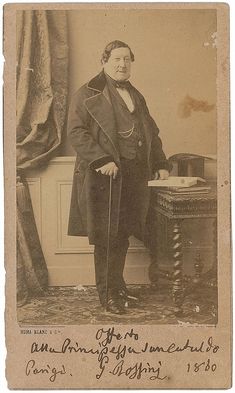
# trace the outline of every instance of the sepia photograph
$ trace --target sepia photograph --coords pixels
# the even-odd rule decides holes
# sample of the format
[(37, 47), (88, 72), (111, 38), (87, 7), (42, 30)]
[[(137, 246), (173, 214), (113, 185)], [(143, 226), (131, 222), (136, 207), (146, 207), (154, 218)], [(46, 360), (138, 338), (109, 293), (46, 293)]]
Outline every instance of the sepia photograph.
[[(6, 169), (14, 175), (15, 199), (7, 205), (6, 215), (14, 212), (15, 252), (9, 270), (7, 282), (15, 300), (15, 308), (9, 308), (9, 317), (15, 320), (14, 331), (18, 331), (22, 345), (31, 349), (24, 364), (24, 379), (11, 384), (14, 388), (63, 386), (62, 377), (72, 380), (74, 373), (68, 372), (64, 362), (59, 370), (53, 372), (51, 363), (37, 368), (36, 355), (43, 357), (48, 353), (76, 352), (98, 354), (98, 371), (95, 375), (96, 380), (103, 381), (99, 387), (154, 387), (151, 381), (160, 382), (162, 387), (206, 387), (216, 373), (220, 376), (211, 384), (215, 387), (228, 386), (229, 380), (224, 381), (218, 364), (212, 358), (220, 349), (221, 359), (226, 356), (213, 333), (224, 331), (219, 322), (226, 324), (225, 341), (228, 349), (230, 312), (229, 296), (230, 242), (230, 204), (228, 66), (228, 8), (221, 3), (185, 4), (110, 4), (38, 5), (32, 3), (5, 6), (6, 36), (5, 46), (8, 56), (6, 76), (10, 89), (5, 88), (6, 132), (15, 121), (15, 131), (6, 136), (7, 160), (12, 155), (16, 168), (9, 160)], [(122, 362), (108, 370), (111, 353), (117, 353), (108, 344), (120, 338), (122, 343), (128, 338), (139, 341), (140, 350), (129, 347), (130, 359), (137, 353), (158, 352), (158, 367), (145, 362), (126, 369), (123, 352), (118, 353)], [(185, 371), (187, 375), (203, 370), (196, 382), (192, 378), (182, 386), (183, 371), (179, 369), (179, 381), (163, 369), (161, 356), (177, 352), (172, 358), (176, 371), (180, 365), (180, 352), (186, 360), (187, 351), (191, 353)], [(91, 387), (88, 377), (77, 384), (78, 379), (65, 387)], [(162, 341), (151, 345), (146, 339), (153, 340), (156, 331), (163, 332)], [(11, 380), (17, 381), (12, 375), (15, 359), (10, 357), (8, 370)], [(194, 353), (213, 353), (206, 358), (190, 360)], [(102, 351), (90, 349), (93, 335)], [(13, 12), (15, 19), (14, 31), (10, 31), (9, 21)], [(77, 332), (76, 344), (66, 331)], [(62, 348), (55, 339), (63, 335)], [(114, 383), (111, 375), (122, 377)], [(222, 288), (227, 285), (222, 304)], [(9, 346), (13, 335), (9, 329)], [(228, 317), (222, 318), (221, 307)], [(219, 274), (224, 259), (224, 271)], [(199, 340), (193, 344), (190, 338)], [(53, 337), (53, 345), (48, 341)], [(137, 380), (143, 378), (139, 386)]]
[(217, 128), (216, 121), (216, 10), (191, 10), (141, 10), (17, 11), (17, 250), (17, 277), (18, 319), (21, 324), (71, 324), (107, 322), (173, 324), (182, 322), (217, 324), (216, 173), (217, 164), (216, 155)]

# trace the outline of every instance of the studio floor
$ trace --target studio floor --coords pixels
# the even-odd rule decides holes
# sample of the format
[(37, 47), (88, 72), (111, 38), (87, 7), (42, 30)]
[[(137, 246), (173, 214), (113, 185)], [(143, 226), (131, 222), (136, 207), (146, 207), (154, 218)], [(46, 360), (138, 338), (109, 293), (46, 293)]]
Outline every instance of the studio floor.
[(185, 296), (183, 307), (183, 313), (180, 317), (176, 317), (173, 310), (174, 308), (171, 295), (171, 289), (169, 283), (162, 282), (157, 288), (150, 285), (133, 285), (128, 287), (138, 293), (140, 300), (134, 308), (128, 308), (126, 314), (122, 315), (113, 315), (104, 311), (99, 304), (96, 288), (92, 286), (62, 287), (50, 287), (43, 296), (29, 299), (28, 303), (18, 308), (17, 312), (19, 325), (21, 326), (48, 325), (69, 325), (92, 324), (108, 324), (112, 323), (121, 324), (198, 324), (215, 325), (217, 322), (217, 293), (215, 288), (198, 287)]

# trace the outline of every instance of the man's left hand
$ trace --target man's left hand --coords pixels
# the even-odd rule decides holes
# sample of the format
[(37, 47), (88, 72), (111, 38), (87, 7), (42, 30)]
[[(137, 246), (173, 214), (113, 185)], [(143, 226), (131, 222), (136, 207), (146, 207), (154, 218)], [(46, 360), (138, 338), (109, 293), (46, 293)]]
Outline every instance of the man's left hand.
[(169, 176), (169, 172), (167, 170), (163, 169), (159, 169), (155, 174), (155, 179), (163, 180), (167, 180)]

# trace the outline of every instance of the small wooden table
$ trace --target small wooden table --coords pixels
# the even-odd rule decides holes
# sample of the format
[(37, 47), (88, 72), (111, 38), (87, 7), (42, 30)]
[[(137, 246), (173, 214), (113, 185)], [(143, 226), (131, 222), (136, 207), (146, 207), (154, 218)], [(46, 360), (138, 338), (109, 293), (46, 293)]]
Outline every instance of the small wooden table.
[[(213, 277), (214, 282), (217, 282), (216, 278), (217, 274), (217, 205), (216, 190), (214, 186), (208, 194), (201, 194), (178, 195), (165, 193), (156, 188), (152, 188), (151, 214), (153, 222), (157, 228), (159, 214), (165, 217), (171, 229), (171, 238), (167, 247), (172, 249), (172, 254), (173, 274), (165, 271), (163, 275), (158, 266), (157, 240), (156, 231), (153, 230), (153, 238), (151, 243), (154, 245), (151, 250), (152, 260), (149, 270), (149, 276), (152, 283), (156, 284), (159, 276), (162, 276), (173, 281), (172, 290), (172, 295), (175, 306), (174, 310), (176, 315), (182, 314), (182, 307), (185, 293), (184, 282), (189, 280), (184, 278), (183, 271), (182, 233), (181, 229), (182, 221), (196, 218), (205, 219), (213, 219), (213, 238), (214, 246), (213, 265), (207, 277)], [(203, 277), (201, 277), (202, 265), (200, 258), (200, 254), (196, 255), (195, 269), (194, 284), (202, 281)]]

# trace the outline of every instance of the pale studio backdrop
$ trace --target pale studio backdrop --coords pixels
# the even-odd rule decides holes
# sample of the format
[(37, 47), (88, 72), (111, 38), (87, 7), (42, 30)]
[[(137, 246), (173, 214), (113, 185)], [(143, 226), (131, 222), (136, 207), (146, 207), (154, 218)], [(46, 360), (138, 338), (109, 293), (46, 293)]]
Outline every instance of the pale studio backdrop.
[[(212, 10), (101, 10), (83, 11), (68, 11), (70, 52), (70, 95), (101, 70), (100, 60), (103, 49), (108, 42), (118, 39), (128, 43), (135, 55), (135, 61), (132, 66), (131, 82), (145, 97), (151, 113), (160, 128), (161, 136), (167, 156), (181, 151), (202, 154), (216, 154), (216, 111), (214, 106), (216, 102), (216, 11)], [(64, 151), (65, 155), (74, 155), (72, 148), (66, 143)]]
[[(216, 12), (212, 10), (81, 10), (68, 12), (69, 36), (69, 98), (82, 85), (98, 73), (101, 69), (100, 59), (103, 50), (107, 43), (116, 39), (126, 41), (134, 51), (135, 61), (132, 66), (131, 82), (145, 96), (150, 112), (160, 128), (160, 135), (167, 156), (181, 152), (186, 152), (210, 155), (216, 155)], [(93, 248), (88, 244), (87, 238), (67, 236), (68, 215), (75, 153), (64, 135), (60, 156), (50, 161), (46, 171), (33, 171), (29, 177), (29, 184), (40, 238), (48, 269), (50, 285), (65, 285), (94, 284)], [(184, 250), (184, 260), (187, 272), (192, 271), (198, 244), (203, 248), (201, 253), (206, 269), (211, 264), (213, 255), (211, 226), (201, 228), (200, 221), (197, 225), (185, 227), (184, 232), (187, 237)], [(132, 240), (125, 270), (125, 276), (128, 283), (148, 283), (149, 255), (140, 242)], [(207, 162), (206, 172), (210, 177), (216, 174), (216, 165)]]

